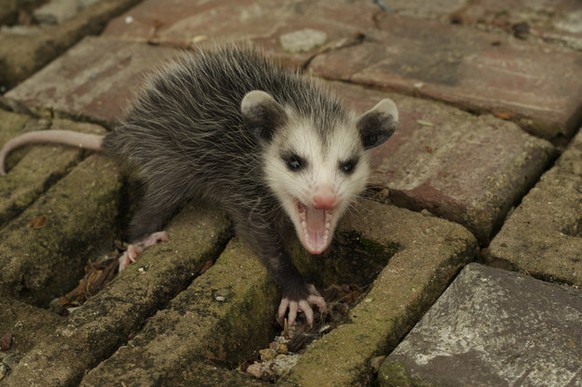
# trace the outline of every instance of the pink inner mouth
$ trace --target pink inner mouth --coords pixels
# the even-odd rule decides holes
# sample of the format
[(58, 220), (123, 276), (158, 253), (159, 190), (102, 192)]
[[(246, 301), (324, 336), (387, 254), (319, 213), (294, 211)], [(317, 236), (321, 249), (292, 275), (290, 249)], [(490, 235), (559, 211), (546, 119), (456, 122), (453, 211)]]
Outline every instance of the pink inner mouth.
[(297, 202), (297, 208), (301, 225), (300, 238), (303, 245), (311, 254), (319, 254), (325, 250), (329, 243), (332, 216), (332, 211), (328, 210), (320, 209), (309, 207), (300, 202)]

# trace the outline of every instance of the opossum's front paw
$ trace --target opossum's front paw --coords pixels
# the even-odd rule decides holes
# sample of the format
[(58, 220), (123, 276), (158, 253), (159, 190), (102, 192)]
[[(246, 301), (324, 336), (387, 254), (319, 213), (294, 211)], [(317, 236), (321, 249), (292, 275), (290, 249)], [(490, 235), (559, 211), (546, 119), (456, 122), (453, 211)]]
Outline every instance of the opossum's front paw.
[(314, 314), (311, 305), (315, 305), (322, 314), (326, 309), (326, 303), (324, 299), (312, 284), (308, 284), (306, 287), (306, 293), (304, 296), (297, 299), (284, 295), (279, 306), (278, 315), (279, 320), (283, 320), (283, 319), (288, 309), (288, 325), (291, 326), (295, 322), (298, 312), (304, 312), (307, 322), (310, 327), (313, 326)]
[(136, 261), (138, 257), (145, 249), (160, 242), (164, 242), (168, 240), (168, 236), (166, 232), (162, 231), (153, 233), (134, 244), (130, 244), (127, 249), (124, 253), (119, 259), (119, 272), (123, 271), (128, 266)]

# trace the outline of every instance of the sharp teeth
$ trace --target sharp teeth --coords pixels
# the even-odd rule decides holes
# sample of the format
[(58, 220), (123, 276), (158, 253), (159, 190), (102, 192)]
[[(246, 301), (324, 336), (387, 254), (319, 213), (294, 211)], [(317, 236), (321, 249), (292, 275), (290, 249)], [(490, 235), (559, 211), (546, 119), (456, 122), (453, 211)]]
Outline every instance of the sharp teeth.
[(323, 222), (323, 227), (319, 234), (312, 234), (308, 229), (308, 221), (307, 216), (309, 211), (313, 211), (314, 209), (309, 208), (299, 200), (296, 199), (296, 207), (299, 223), (301, 233), (303, 237), (303, 242), (306, 243), (306, 249), (311, 250), (322, 251), (327, 246), (331, 232), (331, 225), (333, 221), (333, 210), (323, 210), (323, 219), (319, 219)]
[(306, 206), (301, 203), (302, 202), (297, 201), (297, 209), (299, 217), (299, 218), (302, 223), (301, 222), (302, 227), (306, 227), (304, 226), (306, 219), (306, 210), (307, 210)]

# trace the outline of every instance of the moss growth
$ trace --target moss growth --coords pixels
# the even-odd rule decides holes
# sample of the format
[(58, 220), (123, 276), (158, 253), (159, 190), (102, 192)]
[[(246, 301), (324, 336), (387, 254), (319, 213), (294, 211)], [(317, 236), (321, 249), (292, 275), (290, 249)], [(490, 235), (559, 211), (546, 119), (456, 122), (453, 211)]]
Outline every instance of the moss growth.
[(337, 232), (334, 242), (324, 254), (316, 256), (311, 256), (297, 243), (291, 248), (291, 252), (298, 267), (304, 274), (308, 280), (320, 286), (325, 287), (334, 284), (355, 284), (362, 287), (368, 286), (388, 263), (391, 257), (400, 250), (400, 246), (394, 242), (384, 245), (365, 237), (354, 231)]
[(423, 383), (417, 378), (411, 377), (407, 371), (405, 365), (399, 362), (392, 362), (390, 363), (386, 362), (381, 366), (378, 378), (378, 384), (383, 387), (424, 387), (429, 385)]

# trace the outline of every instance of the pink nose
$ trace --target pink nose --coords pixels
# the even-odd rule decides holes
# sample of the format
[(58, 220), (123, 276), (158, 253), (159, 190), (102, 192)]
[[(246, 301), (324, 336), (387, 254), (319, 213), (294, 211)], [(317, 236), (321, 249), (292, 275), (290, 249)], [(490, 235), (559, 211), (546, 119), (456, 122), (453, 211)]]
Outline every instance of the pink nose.
[(330, 189), (317, 189), (313, 197), (314, 205), (316, 209), (330, 210), (334, 208), (336, 204), (337, 199), (335, 193)]

